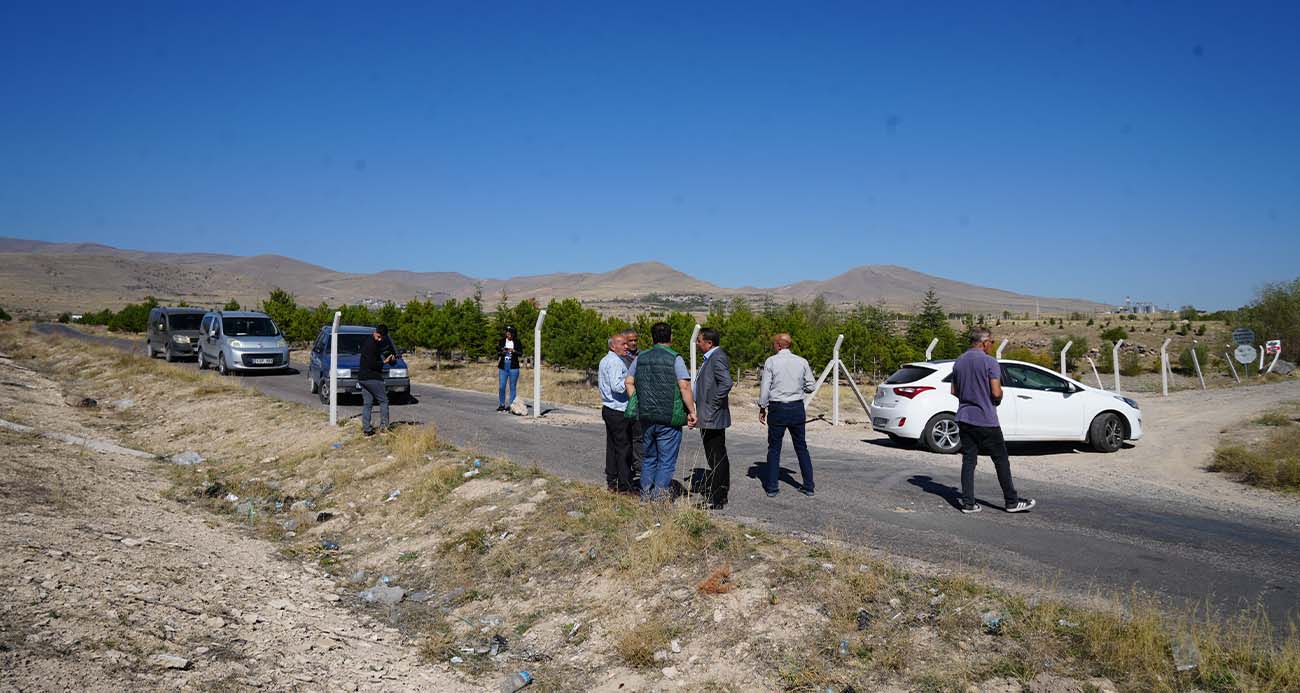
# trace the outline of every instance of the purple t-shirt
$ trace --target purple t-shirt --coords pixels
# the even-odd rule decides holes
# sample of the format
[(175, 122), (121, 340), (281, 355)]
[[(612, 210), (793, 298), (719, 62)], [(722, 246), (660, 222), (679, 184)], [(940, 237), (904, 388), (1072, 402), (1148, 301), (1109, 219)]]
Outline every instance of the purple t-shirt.
[(996, 359), (979, 349), (972, 348), (961, 355), (953, 365), (953, 382), (959, 402), (956, 418), (958, 422), (985, 427), (1000, 427), (996, 406), (992, 400), (990, 379), (1001, 379), (1000, 367)]

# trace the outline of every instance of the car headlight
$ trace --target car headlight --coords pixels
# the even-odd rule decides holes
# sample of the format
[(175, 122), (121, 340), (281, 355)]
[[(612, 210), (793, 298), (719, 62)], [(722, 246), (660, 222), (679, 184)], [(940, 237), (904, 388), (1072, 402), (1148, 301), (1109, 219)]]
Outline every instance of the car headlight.
[(172, 339), (175, 343), (182, 344), (186, 344), (190, 343), (190, 339), (188, 336), (180, 335), (173, 335)]
[(244, 344), (239, 340), (230, 340), (229, 345), (233, 348), (243, 348)]
[(408, 372), (406, 368), (390, 368), (387, 372), (388, 377), (395, 378), (404, 378), (408, 377)]
[(1139, 410), (1140, 408), (1137, 401), (1131, 398), (1118, 395), (1114, 395), (1115, 398), (1120, 400), (1124, 402), (1135, 410)]
[(286, 348), (287, 344), (286, 340), (282, 337), (276, 340), (275, 347), (278, 348)]
[(341, 368), (336, 370), (337, 377), (342, 378), (351, 378), (351, 370), (347, 368)]

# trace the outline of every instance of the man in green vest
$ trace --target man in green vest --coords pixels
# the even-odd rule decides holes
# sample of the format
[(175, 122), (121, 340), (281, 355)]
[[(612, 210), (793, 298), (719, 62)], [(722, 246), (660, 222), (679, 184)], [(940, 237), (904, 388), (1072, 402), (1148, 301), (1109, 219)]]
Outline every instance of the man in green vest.
[(696, 414), (689, 373), (681, 356), (671, 349), (671, 326), (660, 321), (650, 328), (654, 347), (638, 355), (629, 368), (625, 383), (629, 399), (626, 416), (637, 419), (642, 427), (643, 451), (641, 478), (642, 500), (652, 500), (664, 494), (671, 499), (671, 487), (684, 425), (696, 426)]

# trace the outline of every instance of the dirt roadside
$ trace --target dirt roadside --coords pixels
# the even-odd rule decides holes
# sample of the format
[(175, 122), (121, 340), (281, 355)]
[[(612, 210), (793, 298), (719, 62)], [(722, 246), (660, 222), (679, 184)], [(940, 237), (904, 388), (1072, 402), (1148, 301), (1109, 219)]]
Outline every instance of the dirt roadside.
[[(0, 690), (227, 690), (257, 688), (276, 690), (474, 690), (422, 660), (392, 627), (340, 606), (343, 590), (316, 566), (288, 562), (269, 544), (208, 515), (191, 512), (160, 495), (168, 487), (166, 463), (95, 452), (30, 435), (0, 430), (0, 552), (7, 557), (0, 564), (0, 671)], [(64, 432), (94, 434), (81, 418), (91, 415), (66, 406), (55, 383), (0, 358), (0, 417), (56, 421)]]

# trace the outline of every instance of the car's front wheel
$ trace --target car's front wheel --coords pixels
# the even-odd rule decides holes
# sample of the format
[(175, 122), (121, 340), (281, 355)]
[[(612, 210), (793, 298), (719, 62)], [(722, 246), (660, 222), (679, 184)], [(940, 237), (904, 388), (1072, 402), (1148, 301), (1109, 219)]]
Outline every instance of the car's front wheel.
[(317, 394), (319, 391), (319, 386), (316, 380), (312, 376), (308, 375), (309, 387), (311, 394)]
[(943, 454), (953, 454), (959, 451), (961, 445), (959, 429), (954, 414), (944, 413), (937, 414), (928, 421), (923, 430), (921, 440), (927, 449), (933, 452)]
[(230, 372), (223, 352), (219, 356), (217, 368), (218, 372), (221, 376), (228, 376)]
[(1095, 417), (1090, 426), (1089, 433), (1089, 443), (1096, 451), (1104, 453), (1113, 453), (1122, 447), (1124, 436), (1124, 426), (1118, 415), (1112, 412), (1106, 412)]
[(320, 381), (317, 389), (319, 394), (320, 400), (323, 404), (330, 404), (330, 385), (328, 380), (323, 377)]

